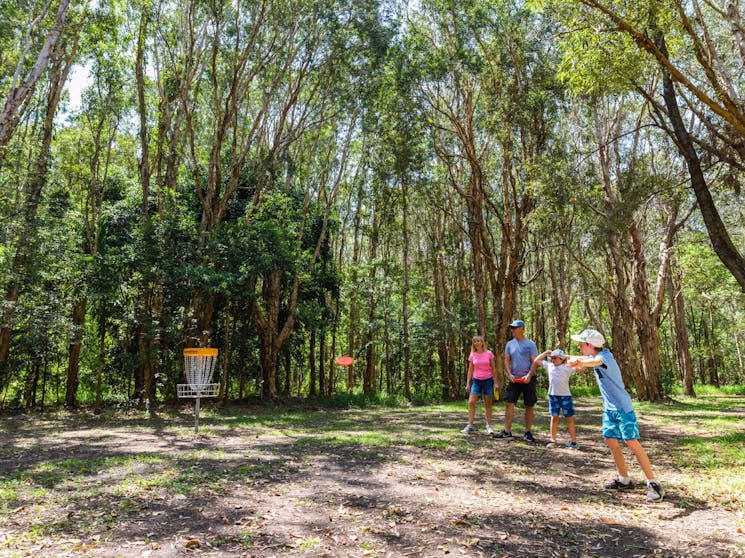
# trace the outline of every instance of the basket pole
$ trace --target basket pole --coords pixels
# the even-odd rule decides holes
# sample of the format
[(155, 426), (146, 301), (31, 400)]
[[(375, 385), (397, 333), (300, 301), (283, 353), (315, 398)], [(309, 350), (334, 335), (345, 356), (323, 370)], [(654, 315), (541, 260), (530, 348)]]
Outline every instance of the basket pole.
[(195, 434), (198, 434), (199, 424), (200, 397), (196, 397), (195, 400)]

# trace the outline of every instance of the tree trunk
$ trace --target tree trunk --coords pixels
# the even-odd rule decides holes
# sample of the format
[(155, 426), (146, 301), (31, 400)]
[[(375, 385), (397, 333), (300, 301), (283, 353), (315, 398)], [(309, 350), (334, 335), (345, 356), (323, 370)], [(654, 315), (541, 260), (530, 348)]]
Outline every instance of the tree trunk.
[(403, 177), (401, 181), (402, 191), (402, 237), (403, 283), (401, 292), (402, 302), (402, 323), (403, 363), (404, 395), (409, 402), (412, 398), (409, 338), (409, 308), (408, 304), (409, 286), (409, 238), (408, 215), (409, 210), (408, 205), (408, 177)]
[(704, 336), (707, 346), (707, 368), (709, 375), (709, 380), (710, 384), (716, 387), (720, 387), (717, 352), (718, 353), (716, 338), (714, 334), (715, 324), (715, 320), (713, 311), (710, 306), (709, 311), (709, 320), (703, 322), (706, 326), (704, 332)]
[(311, 328), (309, 342), (309, 353), (308, 357), (309, 363), (309, 396), (314, 398), (317, 394), (316, 389), (316, 352), (315, 348), (316, 344), (316, 330)]
[(137, 371), (137, 376), (135, 396), (141, 405), (145, 404), (145, 408), (149, 410), (152, 403), (154, 403), (155, 387), (154, 379), (155, 373), (153, 366), (152, 348), (153, 346), (150, 330), (145, 323), (138, 325), (137, 334), (137, 352), (140, 362)]
[(660, 343), (658, 315), (653, 309), (649, 294), (650, 288), (647, 274), (646, 259), (643, 243), (638, 229), (633, 223), (630, 229), (632, 260), (631, 289), (632, 288), (631, 304), (634, 314), (640, 348), (644, 391), (637, 394), (639, 398), (654, 402), (661, 401), (664, 397), (659, 376), (661, 367), (660, 352)]
[(319, 394), (323, 395), (327, 393), (325, 368), (326, 348), (326, 338), (325, 329), (320, 329), (319, 355), (318, 368), (319, 390)]
[(556, 253), (548, 253), (547, 258), (550, 283), (552, 293), (551, 300), (553, 314), (555, 321), (555, 328), (554, 332), (557, 345), (565, 350), (568, 346), (567, 333), (569, 326), (570, 312), (572, 305), (574, 282), (566, 279), (569, 275), (569, 262), (564, 248), (560, 247)]
[(220, 386), (219, 399), (222, 406), (225, 406), (229, 400), (228, 395), (230, 365), (231, 343), (231, 306), (229, 301), (225, 306), (224, 329), (222, 356), (222, 372), (220, 376)]
[(104, 308), (106, 304), (103, 300), (100, 305), (98, 324), (98, 351), (96, 375), (95, 394), (95, 399), (94, 410), (97, 414), (102, 412), (103, 408), (102, 392), (103, 376), (106, 354), (106, 321), (108, 317)]
[[(467, 231), (471, 252), (471, 261), (473, 277), (473, 291), (477, 319), (476, 326), (476, 333), (487, 338), (486, 282), (484, 268), (484, 251), (482, 242), (484, 238), (483, 178), (479, 163), (475, 158), (469, 161), (470, 165), (469, 188), (466, 198), (467, 206)], [(466, 149), (475, 152), (477, 148), (473, 145), (465, 145)]]
[[(292, 387), (292, 340), (290, 339), (284, 347), (284, 387), (283, 392), (285, 396), (290, 397), (292, 394), (291, 385)], [(300, 383), (302, 379), (298, 379), (298, 383)]]
[[(334, 361), (334, 355), (336, 355), (337, 339), (336, 332), (337, 334), (337, 323), (335, 319), (332, 331), (331, 346), (328, 363), (328, 378), (326, 396), (332, 396), (335, 390), (336, 380)], [(338, 299), (335, 303), (335, 315), (338, 315), (339, 304), (338, 306)]]
[[(366, 339), (365, 347), (366, 365), (363, 380), (363, 392), (366, 394), (372, 393), (375, 388), (376, 370), (376, 363), (375, 341), (376, 333), (375, 329), (376, 315), (376, 266), (371, 264), (368, 277), (368, 307)], [(371, 234), (370, 236), (368, 262), (375, 262), (377, 255), (377, 251), (379, 238), (380, 218), (377, 207), (374, 210)]]
[[(494, 321), (494, 355), (502, 355), (507, 342), (508, 324), (516, 318), (518, 287), (521, 283), (521, 276), (523, 271), (528, 230), (524, 221), (534, 208), (535, 203), (529, 191), (519, 196), (519, 188), (513, 170), (513, 142), (508, 138), (504, 140), (502, 160), (501, 193), (502, 208), (493, 207), (493, 211), (502, 211), (501, 224), (501, 233), (499, 241), (499, 255), (497, 259), (487, 239), (485, 228), (482, 242), (486, 253), (485, 259), (490, 278)], [(496, 358), (498, 385), (500, 393), (504, 392), (505, 381), (504, 358)]]
[[(355, 212), (353, 220), (353, 237), (352, 256), (350, 276), (350, 285), (348, 305), (349, 309), (349, 321), (347, 335), (347, 347), (349, 355), (358, 358), (357, 349), (359, 345), (360, 333), (359, 323), (360, 319), (359, 298), (359, 275), (358, 271), (361, 257), (361, 244), (360, 240), (362, 212), (364, 197), (364, 190), (361, 185), (357, 190), (357, 195), (355, 205)], [(351, 394), (355, 385), (355, 367), (352, 365), (347, 367), (347, 391)]]
[(33, 358), (29, 364), (28, 377), (27, 375), (24, 397), (24, 405), (26, 409), (33, 409), (36, 399), (38, 384), (40, 373), (40, 358)]
[(668, 279), (670, 286), (669, 290), (672, 301), (673, 318), (675, 335), (674, 338), (674, 348), (681, 373), (685, 396), (695, 397), (694, 382), (694, 374), (689, 344), (688, 331), (686, 322), (683, 295), (681, 288), (681, 271), (673, 261), (670, 266), (677, 271), (668, 275)]
[[(667, 113), (674, 133), (674, 139), (686, 163), (693, 190), (713, 248), (720, 260), (730, 272), (745, 293), (745, 260), (734, 244), (718, 212), (702, 169), (700, 159), (680, 112), (673, 82), (666, 68), (662, 65), (663, 85), (663, 98), (667, 109)], [(657, 43), (659, 48), (667, 57), (667, 49), (663, 33), (657, 33)]]
[(69, 349), (68, 367), (66, 383), (65, 406), (69, 408), (74, 408), (78, 405), (76, 398), (79, 381), (79, 360), (84, 329), (87, 305), (87, 298), (81, 298), (73, 304), (72, 319), (72, 331)]
[(279, 351), (275, 346), (272, 340), (272, 336), (270, 335), (262, 339), (260, 350), (260, 358), (262, 378), (261, 379), (261, 395), (262, 399), (276, 397), (277, 393), (276, 382), (276, 373), (278, 362)]
[(450, 367), (451, 357), (448, 350), (448, 339), (451, 328), (451, 320), (446, 318), (444, 310), (447, 306), (447, 300), (446, 287), (443, 276), (444, 272), (441, 263), (439, 243), (432, 248), (432, 281), (434, 286), (435, 304), (435, 314), (438, 322), (442, 327), (437, 338), (437, 352), (439, 357), (442, 399), (447, 400), (458, 395), (458, 387), (450, 376), (454, 372)]
[(737, 356), (738, 364), (738, 371), (737, 378), (735, 383), (742, 383), (743, 379), (745, 379), (745, 359), (743, 355), (743, 350), (741, 341), (739, 331), (734, 332), (734, 339)]
[[(146, 101), (145, 82), (145, 44), (149, 20), (149, 7), (143, 4), (139, 22), (137, 46), (135, 60), (135, 81), (137, 96), (137, 109), (139, 120), (138, 134), (140, 145), (140, 157), (138, 162), (141, 193), (140, 206), (140, 225), (144, 235), (150, 235), (151, 230), (149, 206), (151, 177), (150, 158), (150, 137), (148, 124), (149, 112)], [(142, 391), (138, 396), (148, 409), (155, 403), (155, 376), (157, 372), (157, 357), (153, 342), (157, 334), (152, 328), (155, 320), (153, 303), (158, 286), (151, 283), (140, 285), (138, 312), (135, 318), (138, 324), (139, 375), (142, 381)], [(158, 244), (151, 238), (146, 238), (146, 243)], [(155, 269), (158, 265), (154, 262), (147, 262)]]
[(390, 319), (389, 308), (390, 310), (390, 292), (387, 292), (384, 304), (384, 329), (383, 333), (384, 359), (385, 372), (386, 394), (394, 394), (396, 389), (393, 368), (393, 344), (391, 340)]
[(266, 308), (261, 312), (257, 301), (253, 299), (252, 304), (261, 342), (260, 349), (261, 371), (262, 375), (261, 382), (261, 390), (262, 398), (273, 397), (277, 396), (276, 378), (279, 348), (277, 331), (279, 318), (281, 290), (279, 271), (272, 271), (264, 276), (262, 290), (262, 297)]

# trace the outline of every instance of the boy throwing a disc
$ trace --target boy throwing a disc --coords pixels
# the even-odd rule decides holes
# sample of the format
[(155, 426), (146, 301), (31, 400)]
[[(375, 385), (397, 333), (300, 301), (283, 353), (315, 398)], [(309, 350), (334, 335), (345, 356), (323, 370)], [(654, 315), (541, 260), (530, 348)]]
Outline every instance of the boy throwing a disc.
[(637, 420), (630, 396), (625, 389), (620, 369), (611, 351), (605, 347), (605, 338), (601, 333), (593, 329), (587, 329), (576, 335), (572, 335), (571, 339), (578, 342), (582, 356), (569, 357), (567, 366), (575, 368), (593, 368), (602, 397), (604, 409), (602, 423), (603, 437), (611, 452), (617, 471), (617, 478), (605, 485), (606, 489), (622, 490), (632, 488), (633, 484), (628, 474), (628, 470), (620, 442), (624, 441), (634, 454), (647, 479), (647, 500), (660, 502), (665, 494), (660, 483), (656, 481), (648, 455), (639, 441), (639, 430)]

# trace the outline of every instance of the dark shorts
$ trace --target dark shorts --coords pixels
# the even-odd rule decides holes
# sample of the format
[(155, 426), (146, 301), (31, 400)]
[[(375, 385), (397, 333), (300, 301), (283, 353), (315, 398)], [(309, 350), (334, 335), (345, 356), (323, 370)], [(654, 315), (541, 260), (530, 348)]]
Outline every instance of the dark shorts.
[(526, 384), (522, 383), (510, 382), (506, 388), (505, 401), (513, 404), (518, 402), (521, 394), (522, 394), (525, 407), (531, 407), (535, 405), (537, 401), (537, 380), (534, 375), (530, 382)]
[(564, 417), (567, 418), (573, 417), (575, 412), (572, 397), (572, 395), (566, 396), (548, 395), (549, 408), (550, 416), (559, 416), (563, 413)]
[(494, 382), (493, 378), (483, 379), (478, 379), (472, 378), (470, 389), (470, 395), (481, 395), (485, 397), (494, 397)]

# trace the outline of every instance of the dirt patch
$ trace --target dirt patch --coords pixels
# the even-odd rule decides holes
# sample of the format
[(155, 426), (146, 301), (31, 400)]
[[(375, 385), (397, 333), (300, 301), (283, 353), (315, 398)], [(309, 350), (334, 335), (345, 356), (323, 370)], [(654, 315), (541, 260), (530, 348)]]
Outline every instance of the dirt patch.
[[(325, 436), (268, 421), (249, 428), (203, 418), (203, 436), (189, 432), (190, 412), (157, 420), (119, 419), (102, 422), (14, 417), (5, 419), (0, 454), (0, 474), (18, 484), (23, 500), (0, 502), (10, 513), (0, 520), (0, 556), (176, 557), (180, 556), (269, 557), (278, 556), (379, 557), (631, 557), (745, 556), (744, 511), (722, 502), (694, 498), (675, 484), (681, 475), (668, 458), (676, 432), (643, 424), (644, 442), (660, 478), (667, 484), (664, 502), (647, 504), (640, 470), (631, 469), (639, 488), (617, 494), (600, 488), (614, 474), (610, 456), (598, 433), (599, 409), (592, 403), (577, 405), (581, 449), (545, 448), (547, 425), (544, 409), (537, 412), (538, 444), (496, 441), (484, 435), (483, 429), (466, 437), (458, 433), (466, 413), (462, 411), (322, 411)], [(377, 425), (392, 441), (386, 444), (348, 442)], [(451, 445), (425, 443), (429, 439), (450, 440)], [(346, 436), (344, 441), (333, 439), (333, 431)]]

